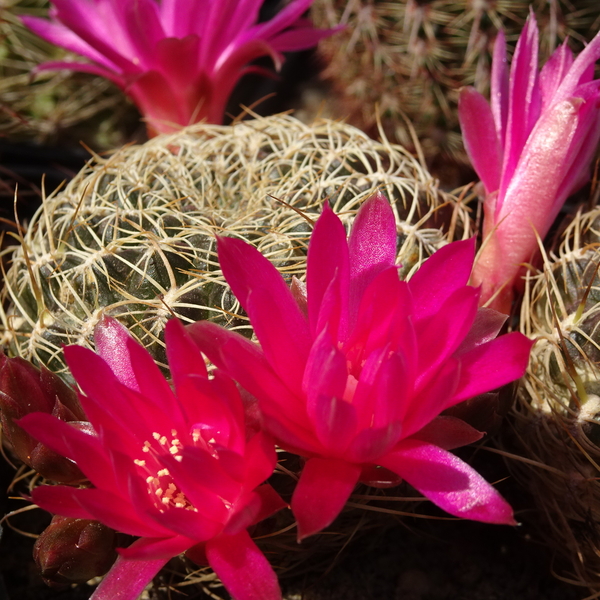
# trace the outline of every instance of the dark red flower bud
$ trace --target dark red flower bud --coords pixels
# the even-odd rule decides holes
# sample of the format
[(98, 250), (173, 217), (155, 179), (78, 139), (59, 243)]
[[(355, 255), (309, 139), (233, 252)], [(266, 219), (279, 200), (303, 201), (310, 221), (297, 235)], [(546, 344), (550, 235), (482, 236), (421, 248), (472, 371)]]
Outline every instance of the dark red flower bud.
[(63, 483), (74, 483), (85, 478), (73, 462), (60, 456), (41, 444), (21, 428), (16, 421), (29, 413), (38, 412), (50, 413), (62, 420), (70, 422), (80, 422), (85, 420), (85, 415), (79, 403), (76, 391), (65, 383), (56, 375), (44, 367), (39, 369), (29, 362), (19, 357), (9, 358), (0, 352), (0, 420), (5, 438), (11, 443), (15, 453), (23, 462), (32, 467), (44, 477)]
[(44, 582), (53, 587), (74, 583), (83, 583), (95, 577), (105, 574), (115, 561), (116, 555), (117, 535), (115, 531), (96, 521), (70, 518), (61, 516), (54, 516), (51, 523), (40, 536), (34, 546), (33, 557), (41, 572)]

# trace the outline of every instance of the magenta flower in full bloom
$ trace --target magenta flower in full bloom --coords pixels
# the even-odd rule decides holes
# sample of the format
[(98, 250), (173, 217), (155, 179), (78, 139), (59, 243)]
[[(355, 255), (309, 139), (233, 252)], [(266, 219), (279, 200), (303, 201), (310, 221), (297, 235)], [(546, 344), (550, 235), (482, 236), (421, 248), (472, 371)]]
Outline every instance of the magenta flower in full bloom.
[(326, 204), (316, 224), (309, 245), (305, 295), (296, 284), (292, 293), (271, 263), (248, 244), (233, 238), (218, 239), (219, 262), (232, 290), (248, 314), (261, 347), (235, 333), (208, 322), (193, 323), (188, 329), (204, 353), (258, 399), (265, 427), (283, 448), (307, 458), (291, 502), (301, 539), (315, 533), (334, 521), (358, 481), (389, 482), (402, 478), (451, 515), (493, 523), (514, 523), (511, 507), (476, 471), (447, 450), (478, 440), (482, 435), (461, 420), (439, 414), (457, 403), (515, 380), (524, 373), (532, 343), (517, 332), (496, 338), (505, 317), (489, 309), (478, 309), (479, 289), (467, 285), (474, 258), (474, 239), (448, 244), (426, 261), (408, 283), (400, 280), (395, 262), (397, 237), (394, 215), (386, 198), (379, 193), (364, 203), (357, 215), (348, 241), (341, 221)]
[(482, 286), (482, 303), (492, 299), (491, 306), (506, 313), (510, 312), (513, 291), (523, 264), (531, 261), (538, 251), (538, 239), (545, 236), (568, 196), (589, 180), (591, 163), (600, 138), (600, 81), (594, 79), (594, 64), (600, 57), (600, 35), (596, 36), (575, 60), (566, 41), (551, 57), (538, 74), (538, 28), (534, 17), (531, 13), (517, 44), (509, 76), (504, 35), (500, 32), (496, 41), (493, 57), (490, 104), (473, 88), (463, 88), (459, 103), (459, 117), (467, 153), (485, 189), (484, 216), (484, 245), (474, 268), (473, 283)]
[(45, 40), (89, 59), (90, 63), (68, 62), (49, 62), (39, 66), (38, 70), (68, 69), (98, 74), (114, 82), (130, 96), (145, 117), (150, 133), (168, 133), (190, 124), (204, 120), (213, 123), (222, 123), (227, 101), (236, 83), (246, 73), (261, 70), (247, 64), (259, 57), (270, 56), (278, 70), (284, 59), (282, 53), (310, 48), (334, 30), (315, 30), (307, 19), (300, 18), (314, 0), (293, 0), (270, 21), (257, 24), (258, 14), (263, 0), (52, 0), (51, 20), (22, 16), (24, 24)]
[(74, 461), (94, 487), (38, 486), (32, 494), (35, 503), (51, 512), (71, 518), (97, 520), (114, 529), (140, 538), (127, 548), (119, 550), (120, 556), (93, 596), (93, 600), (134, 600), (168, 559), (188, 550), (190, 558), (210, 565), (236, 600), (280, 600), (281, 595), (275, 574), (246, 529), (286, 505), (271, 487), (263, 483), (272, 473), (276, 463), (275, 447), (269, 436), (261, 432), (250, 435), (246, 430), (243, 404), (234, 382), (217, 371), (209, 380), (201, 353), (177, 320), (167, 323), (165, 338), (174, 387), (173, 391), (145, 349), (135, 342), (118, 322), (104, 317), (94, 332), (99, 355), (80, 346), (65, 347), (66, 361), (83, 392), (80, 399), (90, 423), (77, 427), (44, 413), (32, 413), (21, 419), (18, 425), (53, 450)]

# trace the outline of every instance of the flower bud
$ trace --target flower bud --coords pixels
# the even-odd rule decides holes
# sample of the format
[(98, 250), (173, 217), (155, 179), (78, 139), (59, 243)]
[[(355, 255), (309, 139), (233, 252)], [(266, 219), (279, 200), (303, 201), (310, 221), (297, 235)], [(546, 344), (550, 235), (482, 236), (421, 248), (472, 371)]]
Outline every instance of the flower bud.
[(83, 583), (95, 577), (105, 574), (115, 561), (116, 555), (117, 535), (115, 531), (96, 521), (70, 518), (61, 516), (54, 516), (50, 524), (36, 541), (33, 552), (33, 557), (41, 572), (44, 582), (53, 587), (74, 583)]
[(29, 362), (19, 357), (9, 358), (0, 353), (0, 421), (5, 438), (10, 442), (16, 455), (26, 464), (32, 467), (44, 477), (63, 483), (71, 483), (85, 479), (74, 463), (60, 456), (41, 444), (21, 428), (16, 421), (27, 414), (34, 412), (50, 413), (62, 420), (69, 422), (85, 420), (85, 415), (79, 403), (76, 391), (65, 383), (56, 375), (44, 367), (39, 369)]

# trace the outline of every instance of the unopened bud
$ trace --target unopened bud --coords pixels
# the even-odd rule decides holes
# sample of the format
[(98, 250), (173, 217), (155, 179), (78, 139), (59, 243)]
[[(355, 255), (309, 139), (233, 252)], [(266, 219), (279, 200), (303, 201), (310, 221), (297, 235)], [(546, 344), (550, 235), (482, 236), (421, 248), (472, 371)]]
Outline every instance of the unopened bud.
[(44, 367), (39, 369), (29, 362), (21, 358), (8, 358), (0, 352), (0, 420), (4, 436), (11, 444), (15, 453), (23, 462), (36, 470), (44, 477), (62, 483), (74, 483), (85, 478), (73, 462), (51, 451), (23, 430), (15, 421), (32, 412), (42, 412), (52, 414), (63, 421), (72, 422), (80, 422), (85, 420), (85, 415), (79, 403), (76, 391), (65, 383), (56, 375)]
[(83, 583), (95, 577), (105, 574), (116, 560), (117, 535), (115, 531), (96, 521), (70, 518), (61, 516), (54, 516), (51, 523), (36, 541), (33, 552), (33, 557), (41, 572), (44, 582), (53, 587), (74, 583)]

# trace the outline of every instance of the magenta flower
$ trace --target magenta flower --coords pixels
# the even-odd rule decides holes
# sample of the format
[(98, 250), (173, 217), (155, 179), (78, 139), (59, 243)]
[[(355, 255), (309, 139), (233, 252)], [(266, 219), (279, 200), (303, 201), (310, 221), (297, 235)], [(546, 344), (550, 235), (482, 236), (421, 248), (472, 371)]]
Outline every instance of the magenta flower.
[(593, 40), (575, 60), (566, 43), (556, 50), (538, 75), (538, 28), (534, 17), (531, 13), (518, 41), (509, 76), (504, 35), (499, 33), (494, 50), (492, 70), (490, 105), (473, 87), (461, 90), (459, 106), (459, 117), (467, 152), (485, 190), (484, 215), (484, 245), (474, 268), (473, 282), (482, 286), (482, 303), (494, 298), (491, 306), (509, 314), (513, 293), (523, 264), (532, 260), (538, 249), (538, 239), (545, 236), (567, 197), (589, 179), (590, 165), (600, 138), (600, 81), (594, 79), (594, 64), (600, 57), (600, 34)]
[(263, 0), (52, 0), (51, 20), (23, 16), (22, 20), (32, 31), (47, 41), (87, 58), (91, 63), (65, 62), (49, 62), (39, 66), (38, 70), (68, 69), (98, 74), (114, 82), (130, 96), (146, 119), (150, 133), (168, 133), (190, 124), (204, 120), (221, 124), (228, 98), (238, 80), (246, 73), (261, 70), (247, 64), (261, 56), (270, 56), (278, 70), (284, 59), (282, 53), (310, 48), (334, 30), (316, 30), (301, 15), (311, 6), (312, 0), (292, 0), (272, 21), (256, 24)]
[(208, 322), (194, 323), (188, 329), (204, 353), (258, 399), (264, 424), (283, 448), (308, 458), (291, 501), (300, 539), (320, 531), (334, 520), (359, 480), (389, 484), (402, 478), (443, 509), (455, 516), (495, 523), (514, 523), (511, 508), (477, 472), (447, 450), (478, 440), (483, 435), (455, 417), (440, 416), (441, 412), (457, 403), (510, 382), (523, 375), (532, 343), (517, 332), (495, 339), (505, 317), (489, 309), (478, 309), (479, 289), (467, 286), (474, 257), (473, 239), (447, 245), (428, 259), (409, 282), (400, 281), (396, 265), (396, 224), (386, 197), (378, 194), (367, 200), (358, 212), (348, 242), (342, 223), (327, 205), (316, 224), (309, 246), (305, 296), (296, 284), (292, 293), (274, 267), (252, 247), (237, 239), (220, 237), (218, 249), (221, 266), (232, 290), (248, 314), (261, 346)]
[(18, 422), (29, 433), (55, 451), (74, 461), (94, 487), (40, 486), (32, 492), (34, 502), (50, 512), (73, 518), (97, 520), (112, 528), (140, 538), (129, 547), (119, 550), (120, 557), (94, 594), (93, 600), (136, 599), (150, 580), (169, 559), (187, 550), (191, 559), (207, 561), (236, 600), (278, 600), (281, 596), (275, 573), (247, 533), (247, 528), (286, 505), (265, 481), (272, 473), (277, 461), (273, 441), (261, 431), (250, 437), (245, 429), (243, 404), (234, 382), (217, 371), (209, 380), (200, 352), (176, 319), (167, 324), (165, 337), (175, 392), (171, 389), (147, 351), (132, 340), (120, 323), (105, 317), (96, 328), (95, 337), (99, 355), (79, 346), (65, 347), (66, 360), (83, 393), (79, 399), (90, 421), (88, 428), (76, 428), (45, 413), (31, 413)]

